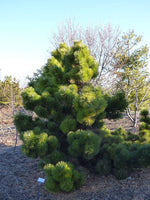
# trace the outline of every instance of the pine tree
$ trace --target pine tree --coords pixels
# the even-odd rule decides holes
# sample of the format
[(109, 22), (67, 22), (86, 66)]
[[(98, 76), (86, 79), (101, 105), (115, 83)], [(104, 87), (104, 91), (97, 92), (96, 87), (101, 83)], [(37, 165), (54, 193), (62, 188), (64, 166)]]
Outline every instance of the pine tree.
[[(36, 117), (18, 113), (15, 117), (14, 121), (23, 143), (22, 148), (23, 153), (30, 157), (35, 158), (39, 157), (41, 160), (39, 165), (45, 172), (47, 176), (46, 188), (50, 191), (58, 192), (59, 190), (69, 192), (79, 187), (84, 183), (85, 175), (79, 166), (83, 166), (91, 170), (102, 170), (105, 175), (114, 172), (115, 176), (124, 177), (128, 174), (125, 166), (124, 171), (119, 172), (119, 176), (116, 171), (118, 169), (114, 163), (119, 163), (121, 171), (122, 164), (121, 157), (124, 156), (124, 163), (128, 162), (129, 158), (127, 148), (125, 144), (119, 147), (117, 145), (124, 141), (126, 137), (126, 133), (121, 130), (112, 133), (104, 127), (103, 118), (106, 116), (110, 118), (117, 118), (127, 105), (123, 92), (119, 92), (117, 95), (112, 97), (104, 95), (100, 87), (94, 87), (90, 81), (98, 76), (98, 65), (93, 56), (90, 55), (90, 51), (81, 41), (77, 41), (72, 47), (68, 47), (65, 43), (60, 44), (59, 48), (52, 52), (52, 55), (45, 66), (30, 80), (29, 87), (24, 90), (22, 94), (24, 108), (30, 110), (36, 113)], [(122, 150), (118, 159), (116, 152)], [(117, 149), (112, 151), (113, 147)], [(114, 157), (111, 155), (114, 151)]]

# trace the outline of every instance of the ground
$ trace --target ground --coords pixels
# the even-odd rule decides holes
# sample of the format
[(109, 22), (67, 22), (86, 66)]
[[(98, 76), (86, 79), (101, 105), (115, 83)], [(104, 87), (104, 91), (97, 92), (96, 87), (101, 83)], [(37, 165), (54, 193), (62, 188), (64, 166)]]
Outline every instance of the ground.
[[(16, 141), (16, 132), (13, 124), (12, 117), (11, 109), (5, 109), (0, 109), (0, 200), (37, 200), (38, 184), (37, 179), (40, 177), (45, 178), (44, 174), (38, 167), (38, 159), (34, 160), (23, 155), (21, 151), (21, 142), (18, 138), (16, 148), (14, 148)], [(61, 193), (57, 194), (47, 192), (45, 189), (44, 184), (41, 184), (40, 189), (40, 200), (105, 200), (150, 200), (150, 168), (145, 169), (138, 169), (127, 178), (123, 180), (118, 180), (113, 176), (111, 175), (107, 177), (102, 176), (102, 177), (89, 173), (85, 183), (81, 188), (69, 194), (65, 193)], [(125, 115), (124, 118), (120, 120), (115, 122), (106, 120), (106, 123), (109, 128), (118, 127), (124, 125), (124, 127), (129, 129), (133, 129), (130, 122)]]

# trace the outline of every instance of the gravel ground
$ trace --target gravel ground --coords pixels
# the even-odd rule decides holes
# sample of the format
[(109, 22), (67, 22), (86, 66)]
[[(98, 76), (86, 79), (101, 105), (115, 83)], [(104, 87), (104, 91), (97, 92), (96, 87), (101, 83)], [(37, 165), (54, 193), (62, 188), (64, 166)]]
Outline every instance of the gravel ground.
[[(37, 200), (38, 184), (37, 180), (39, 177), (46, 178), (43, 172), (37, 167), (38, 161), (27, 157), (22, 154), (20, 146), (22, 142), (18, 139), (17, 147), (14, 150), (14, 146), (16, 139), (16, 134), (11, 115), (6, 108), (0, 112), (0, 200)], [(56, 194), (47, 192), (45, 189), (44, 184), (41, 184), (40, 192), (40, 196), (39, 200), (150, 200), (150, 168), (145, 169), (140, 169), (131, 174), (131, 176), (126, 179), (122, 180), (118, 180), (114, 177), (112, 175), (107, 177), (102, 177), (91, 174), (88, 175), (86, 182), (81, 188), (71, 193), (62, 193)], [(108, 128), (113, 129), (122, 126), (127, 129), (133, 129), (131, 122), (127, 121), (126, 116), (124, 118), (118, 121), (106, 121)]]
[[(88, 175), (86, 182), (81, 188), (69, 194), (65, 193), (61, 193), (57, 194), (47, 192), (45, 189), (44, 184), (41, 185), (40, 192), (40, 200), (93, 200), (150, 200), (150, 168), (146, 169), (140, 169), (135, 172), (129, 177), (123, 180), (118, 180), (112, 176), (104, 177), (96, 176), (92, 174)], [(43, 173), (37, 166), (38, 160), (35, 160), (25, 157), (22, 153), (19, 146), (17, 146), (14, 152), (14, 148), (6, 148), (0, 151), (0, 200), (37, 200), (38, 183), (37, 181), (38, 177), (45, 178)]]

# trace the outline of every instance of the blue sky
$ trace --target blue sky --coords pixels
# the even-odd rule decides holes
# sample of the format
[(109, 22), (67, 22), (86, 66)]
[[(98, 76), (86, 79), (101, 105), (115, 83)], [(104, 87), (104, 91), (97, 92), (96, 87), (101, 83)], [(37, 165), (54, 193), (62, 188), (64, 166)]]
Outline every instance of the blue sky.
[(56, 32), (59, 24), (70, 18), (75, 18), (75, 21), (82, 26), (100, 24), (104, 25), (109, 23), (115, 26), (120, 26), (121, 31), (124, 32), (134, 29), (136, 34), (143, 36), (143, 44), (147, 44), (150, 48), (150, 0), (128, 0), (124, 1), (118, 0), (85, 0), (78, 0), (74, 1), (68, 0), (0, 0), (0, 60), (1, 78), (6, 75), (10, 75), (14, 76), (18, 79), (24, 81), (26, 76), (30, 75), (46, 63), (47, 59), (49, 56), (48, 52), (50, 49), (50, 40), (54, 32)]

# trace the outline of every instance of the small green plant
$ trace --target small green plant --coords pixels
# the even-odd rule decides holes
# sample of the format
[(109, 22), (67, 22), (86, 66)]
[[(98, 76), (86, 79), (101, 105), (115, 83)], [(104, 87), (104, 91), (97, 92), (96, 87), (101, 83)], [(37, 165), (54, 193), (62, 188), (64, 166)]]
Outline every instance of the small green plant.
[(140, 125), (139, 130), (139, 137), (140, 137), (139, 139), (141, 143), (149, 143), (150, 141), (150, 119), (148, 110), (144, 109), (145, 110), (142, 110), (140, 114), (141, 116), (140, 123), (141, 121)]
[(100, 136), (97, 135), (93, 132), (89, 130), (85, 131), (81, 130), (77, 130), (76, 132), (69, 132), (68, 137), (69, 149), (69, 153), (74, 156), (86, 158), (84, 159), (92, 159), (93, 157), (99, 153), (101, 140)]
[(103, 158), (103, 159), (98, 160), (97, 164), (96, 165), (96, 172), (100, 173), (99, 174), (99, 175), (103, 175), (106, 176), (110, 174), (112, 169), (112, 164), (110, 159)]
[(57, 192), (61, 191), (68, 192), (72, 191), (75, 189), (79, 188), (84, 183), (85, 177), (82, 173), (74, 169), (73, 165), (72, 164), (61, 161), (62, 162), (59, 162), (55, 165), (49, 164), (44, 166), (44, 170), (47, 176), (46, 187), (46, 188), (48, 191)]

